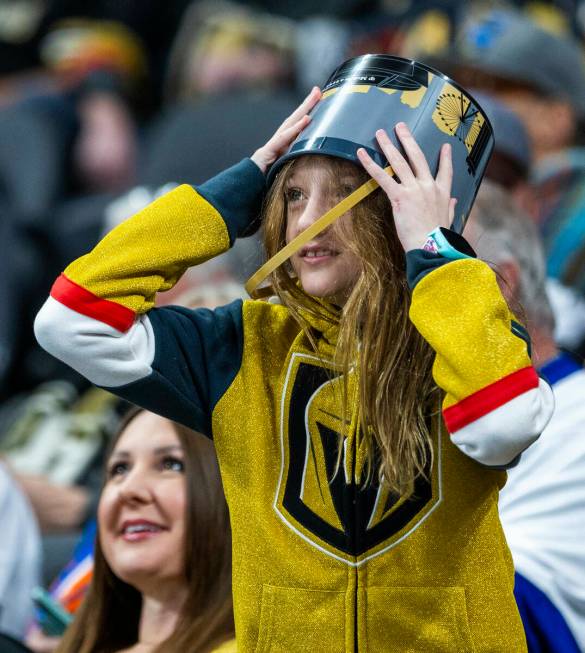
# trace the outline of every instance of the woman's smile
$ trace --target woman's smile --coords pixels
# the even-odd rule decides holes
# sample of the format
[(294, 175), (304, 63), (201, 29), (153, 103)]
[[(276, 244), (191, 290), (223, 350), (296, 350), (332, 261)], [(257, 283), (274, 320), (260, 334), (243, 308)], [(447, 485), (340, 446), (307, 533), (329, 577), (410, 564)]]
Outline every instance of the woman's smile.
[(169, 529), (161, 525), (145, 519), (132, 519), (130, 520), (125, 520), (122, 525), (119, 532), (121, 538), (128, 542), (142, 542), (150, 539), (158, 535), (163, 532)]

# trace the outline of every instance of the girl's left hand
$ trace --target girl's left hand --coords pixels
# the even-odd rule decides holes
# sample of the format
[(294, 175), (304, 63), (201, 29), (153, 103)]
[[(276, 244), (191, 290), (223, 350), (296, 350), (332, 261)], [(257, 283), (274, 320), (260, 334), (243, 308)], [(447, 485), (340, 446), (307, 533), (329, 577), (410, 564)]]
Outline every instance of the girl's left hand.
[(264, 146), (255, 151), (251, 158), (264, 174), (266, 173), (269, 167), (281, 156), (285, 153), (296, 138), (300, 133), (309, 123), (311, 119), (309, 113), (319, 101), (322, 95), (319, 87), (314, 87), (301, 104), (280, 126), (275, 133)]
[(430, 232), (438, 226), (448, 228), (453, 219), (456, 200), (450, 197), (453, 173), (450, 144), (445, 144), (441, 147), (439, 166), (436, 178), (433, 178), (424, 154), (405, 123), (397, 123), (395, 131), (408, 157), (408, 162), (394, 145), (384, 130), (378, 130), (375, 135), (382, 150), (399, 181), (394, 179), (372, 160), (364, 148), (358, 149), (357, 154), (364, 168), (386, 193), (391, 203), (397, 233), (405, 251), (423, 247)]

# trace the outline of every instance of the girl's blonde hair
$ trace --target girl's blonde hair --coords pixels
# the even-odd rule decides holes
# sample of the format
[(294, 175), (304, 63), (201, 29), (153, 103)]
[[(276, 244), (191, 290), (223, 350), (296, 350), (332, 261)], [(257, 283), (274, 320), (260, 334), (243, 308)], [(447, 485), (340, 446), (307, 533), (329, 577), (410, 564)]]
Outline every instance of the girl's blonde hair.
[[(291, 264), (281, 266), (273, 273), (271, 281), (275, 292), (297, 320), (316, 349), (316, 343), (306, 316), (310, 315), (340, 328), (336, 348), (336, 366), (343, 373), (342, 409), (343, 423), (350, 423), (354, 411), (358, 410), (361, 433), (367, 444), (367, 476), (370, 481), (374, 473), (395, 492), (406, 492), (417, 476), (424, 475), (432, 463), (429, 419), (439, 400), (431, 373), (433, 352), (409, 319), (411, 292), (407, 283), (404, 251), (396, 233), (390, 204), (385, 194), (379, 189), (352, 209), (349, 226), (334, 226), (347, 248), (355, 254), (360, 266), (356, 282), (342, 309), (316, 299), (304, 292), (295, 278)], [(293, 171), (304, 165), (320, 165), (327, 171), (332, 197), (339, 196), (339, 180), (350, 178), (356, 186), (367, 180), (367, 174), (352, 163), (326, 156), (313, 155), (293, 160), (285, 165), (272, 186), (265, 205), (263, 225), (264, 243), (267, 255), (271, 257), (286, 244), (287, 204), (286, 189)], [(358, 379), (358, 403), (348, 397), (347, 375), (354, 368)]]

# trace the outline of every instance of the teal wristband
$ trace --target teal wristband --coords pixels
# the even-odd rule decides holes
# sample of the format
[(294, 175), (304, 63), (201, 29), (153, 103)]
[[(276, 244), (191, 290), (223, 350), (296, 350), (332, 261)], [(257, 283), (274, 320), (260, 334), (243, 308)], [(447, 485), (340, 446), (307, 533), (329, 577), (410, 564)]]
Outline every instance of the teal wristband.
[(429, 233), (426, 241), (422, 248), (425, 251), (437, 254), (445, 258), (452, 260), (468, 259), (473, 257), (466, 254), (460, 251), (451, 245), (443, 233), (440, 227), (436, 227), (433, 231)]

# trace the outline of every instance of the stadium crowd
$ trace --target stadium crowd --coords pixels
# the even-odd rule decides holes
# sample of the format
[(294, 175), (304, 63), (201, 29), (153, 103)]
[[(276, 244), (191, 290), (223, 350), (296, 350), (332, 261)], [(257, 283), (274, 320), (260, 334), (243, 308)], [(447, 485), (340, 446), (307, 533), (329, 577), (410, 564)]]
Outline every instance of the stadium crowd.
[[(36, 344), (32, 324), (57, 275), (116, 226), (178, 184), (199, 184), (253, 153), (314, 86), (322, 86), (331, 70), (350, 56), (376, 52), (416, 59), (442, 71), (471, 91), (491, 120), (495, 135), (495, 150), (464, 235), (480, 257), (495, 268), (504, 295), (531, 335), (533, 364), (552, 387), (557, 406), (550, 424), (510, 471), (500, 498), (500, 516), (516, 568), (516, 600), (525, 626), (529, 653), (585, 651), (585, 398), (585, 130), (585, 1), (347, 0), (239, 0), (143, 0), (80, 2), (61, 0), (10, 0), (0, 3), (0, 474), (0, 652), (187, 651), (235, 650), (230, 573), (231, 557), (229, 521), (212, 448), (200, 435), (130, 405), (93, 385)], [(157, 297), (159, 304), (214, 308), (246, 295), (242, 285), (264, 259), (257, 235), (239, 240), (229, 252), (187, 272), (173, 289)], [(164, 526), (167, 532), (153, 561), (124, 559), (104, 534), (95, 547), (96, 523), (116, 525), (126, 505), (154, 505), (149, 524), (124, 523), (130, 539)], [(131, 464), (144, 470), (129, 482)]]

